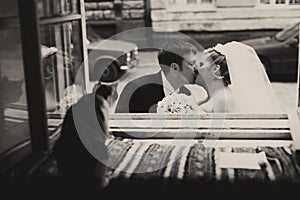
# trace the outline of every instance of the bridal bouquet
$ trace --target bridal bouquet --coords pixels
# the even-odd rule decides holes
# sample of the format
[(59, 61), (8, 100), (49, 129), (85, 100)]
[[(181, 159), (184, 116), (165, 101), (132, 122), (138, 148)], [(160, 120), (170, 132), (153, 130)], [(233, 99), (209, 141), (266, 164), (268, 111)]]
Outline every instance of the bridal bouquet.
[(162, 101), (158, 102), (157, 111), (157, 113), (178, 113), (182, 114), (183, 113), (197, 113), (199, 112), (197, 103), (194, 100), (191, 96), (187, 96), (186, 94), (181, 94), (173, 93), (173, 94), (166, 96)]

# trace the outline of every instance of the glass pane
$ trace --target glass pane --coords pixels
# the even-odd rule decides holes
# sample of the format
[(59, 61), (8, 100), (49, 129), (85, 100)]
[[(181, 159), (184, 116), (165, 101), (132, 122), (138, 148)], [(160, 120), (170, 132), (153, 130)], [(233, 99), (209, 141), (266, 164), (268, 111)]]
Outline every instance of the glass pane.
[(7, 0), (0, 0), (0, 18), (13, 17), (14, 17), (18, 16), (17, 1), (18, 0), (10, 0), (8, 4)]
[(78, 14), (79, 12), (78, 0), (37, 0), (37, 5), (38, 13), (40, 18), (44, 18), (62, 16), (70, 14)]
[(0, 29), (0, 98), (0, 153), (1, 153), (26, 140), (30, 138), (29, 129), (29, 121), (27, 108), (26, 93), (24, 75), (22, 57), (20, 36), (20, 32), (19, 28), (5, 29)]
[(204, 4), (211, 4), (212, 2), (212, 0), (202, 0), (201, 3)]
[(300, 5), (300, 0), (289, 0), (289, 4), (294, 5)]
[(270, 0), (261, 0), (261, 4), (270, 4)]
[(44, 72), (47, 111), (49, 118), (48, 122), (50, 129), (55, 129), (59, 121), (55, 120), (51, 120), (51, 118), (62, 118), (69, 107), (74, 103), (75, 103), (77, 98), (75, 98), (77, 93), (82, 94), (82, 85), (75, 87), (74, 82), (78, 71), (83, 61), (80, 21), (76, 21), (72, 22), (68, 22), (57, 24), (52, 24), (41, 26), (41, 39), (42, 47), (41, 45), (42, 57), (42, 64)]

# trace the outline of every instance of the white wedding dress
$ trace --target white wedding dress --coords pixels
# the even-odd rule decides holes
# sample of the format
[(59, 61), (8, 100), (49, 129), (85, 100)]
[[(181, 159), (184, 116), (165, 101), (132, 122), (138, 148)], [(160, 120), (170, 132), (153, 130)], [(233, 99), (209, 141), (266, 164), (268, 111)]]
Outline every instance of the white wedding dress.
[(251, 47), (241, 43), (233, 41), (225, 44), (224, 45), (220, 44), (217, 45), (213, 48), (227, 57), (226, 58), (231, 80), (231, 85), (228, 85), (232, 91), (235, 107), (235, 112), (242, 113), (280, 113), (281, 111), (280, 107), (273, 89), (261, 62), (254, 49)]

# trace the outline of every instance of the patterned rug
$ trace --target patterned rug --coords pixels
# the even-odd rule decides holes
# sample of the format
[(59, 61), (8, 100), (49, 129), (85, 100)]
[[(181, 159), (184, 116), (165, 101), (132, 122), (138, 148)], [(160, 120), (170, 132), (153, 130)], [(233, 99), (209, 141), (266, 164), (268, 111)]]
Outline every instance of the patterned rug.
[[(300, 170), (296, 163), (291, 146), (274, 147), (268, 146), (259, 146), (255, 148), (251, 147), (224, 147), (206, 148), (201, 141), (191, 141), (184, 143), (177, 144), (173, 143), (168, 143), (163, 141), (151, 142), (127, 139), (116, 138), (107, 142), (109, 154), (109, 171), (108, 175), (110, 180), (113, 181), (120, 179), (132, 180), (136, 179), (141, 180), (159, 180), (193, 181), (198, 180), (239, 182), (239, 181), (272, 182), (284, 181), (295, 182), (300, 182)], [(217, 159), (220, 152), (251, 153), (265, 152), (267, 159), (267, 163), (262, 166), (260, 170), (254, 169), (245, 169), (223, 168), (220, 167)]]

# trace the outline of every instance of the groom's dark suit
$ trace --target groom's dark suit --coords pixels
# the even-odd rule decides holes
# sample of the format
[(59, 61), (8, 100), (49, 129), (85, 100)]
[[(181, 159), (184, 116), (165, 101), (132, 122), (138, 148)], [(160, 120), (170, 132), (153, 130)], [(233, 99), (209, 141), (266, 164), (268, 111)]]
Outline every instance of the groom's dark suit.
[[(158, 102), (162, 100), (165, 96), (161, 72), (160, 70), (158, 73), (147, 75), (136, 79), (128, 83), (124, 88), (117, 103), (115, 111), (117, 113), (143, 113), (156, 112), (156, 107)], [(184, 86), (180, 90), (181, 93), (186, 93), (188, 96), (190, 93)]]
[(159, 73), (147, 75), (136, 79), (128, 83), (124, 88), (120, 96), (116, 106), (115, 113), (141, 113), (156, 112), (155, 105), (161, 100), (165, 97), (163, 89), (162, 79), (161, 72), (157, 72)]

